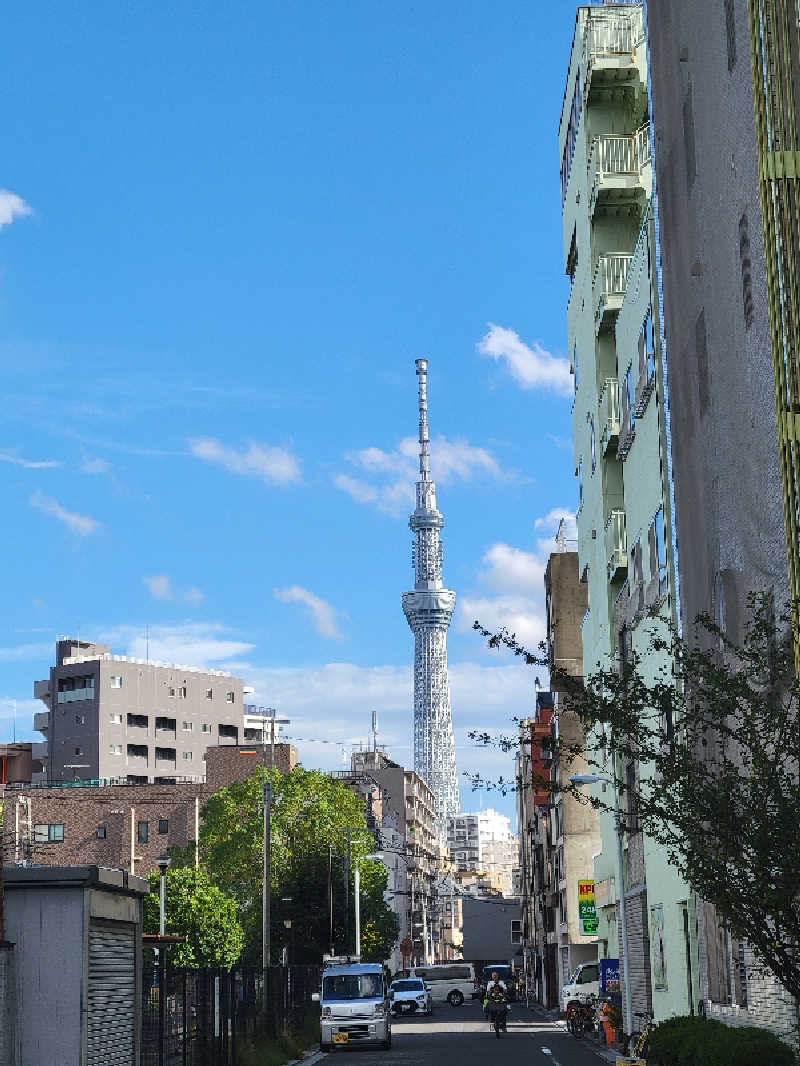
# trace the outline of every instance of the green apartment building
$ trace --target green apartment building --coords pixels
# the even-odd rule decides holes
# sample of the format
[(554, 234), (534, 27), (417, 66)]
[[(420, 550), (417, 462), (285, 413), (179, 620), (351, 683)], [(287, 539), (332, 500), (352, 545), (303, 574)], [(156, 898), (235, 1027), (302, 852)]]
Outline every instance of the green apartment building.
[[(617, 3), (579, 7), (564, 97), (559, 134), (565, 269), (572, 283), (567, 308), (568, 343), (575, 388), (572, 425), (578, 495), (579, 573), (588, 586), (588, 607), (582, 623), (583, 675), (616, 663), (649, 644), (647, 633), (660, 620), (675, 621), (678, 609), (674, 568), (667, 418), (660, 326), (645, 25), (642, 5)], [(635, 830), (624, 834), (624, 885), (618, 885), (614, 818), (601, 817), (602, 849), (595, 861), (599, 956), (622, 957), (618, 897), (625, 892), (633, 1012), (652, 1010), (657, 1020), (691, 1011), (699, 996), (694, 907), (691, 892), (656, 843)], [(609, 757), (607, 774), (629, 785), (649, 770), (645, 765), (613, 765)], [(599, 798), (610, 801), (611, 785), (597, 784)], [(670, 664), (663, 659), (645, 664), (653, 672)], [(623, 1021), (630, 1033), (634, 1018)]]

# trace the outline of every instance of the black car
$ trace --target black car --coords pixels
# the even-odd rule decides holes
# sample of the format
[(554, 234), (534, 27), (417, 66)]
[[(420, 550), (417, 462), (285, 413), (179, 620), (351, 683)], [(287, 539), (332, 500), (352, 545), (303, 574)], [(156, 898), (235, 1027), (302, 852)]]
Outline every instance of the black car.
[(486, 995), (486, 988), (492, 977), (492, 974), (497, 973), (499, 980), (506, 986), (506, 993), (509, 1001), (516, 1001), (516, 984), (511, 966), (507, 964), (495, 964), (485, 966), (480, 977), (478, 991), (482, 1002)]

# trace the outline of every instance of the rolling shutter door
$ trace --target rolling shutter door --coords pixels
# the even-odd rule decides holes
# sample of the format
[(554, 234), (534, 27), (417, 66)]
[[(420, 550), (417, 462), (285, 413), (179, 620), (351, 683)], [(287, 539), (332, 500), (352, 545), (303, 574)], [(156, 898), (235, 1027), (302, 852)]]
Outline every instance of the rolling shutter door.
[[(630, 956), (630, 971), (631, 1004), (634, 1015), (633, 1021), (637, 1024), (642, 1020), (635, 1017), (637, 1012), (643, 1013), (652, 1011), (649, 929), (647, 918), (647, 895), (645, 889), (626, 896), (626, 911), (628, 931), (628, 944)], [(620, 965), (622, 969), (621, 930), (619, 920), (619, 904), (617, 904), (617, 927), (619, 931), (619, 949)]]
[(87, 1051), (86, 1066), (130, 1066), (134, 1061), (134, 1047), (136, 995), (136, 983), (134, 926), (91, 922), (89, 933), (89, 963), (87, 1005)]

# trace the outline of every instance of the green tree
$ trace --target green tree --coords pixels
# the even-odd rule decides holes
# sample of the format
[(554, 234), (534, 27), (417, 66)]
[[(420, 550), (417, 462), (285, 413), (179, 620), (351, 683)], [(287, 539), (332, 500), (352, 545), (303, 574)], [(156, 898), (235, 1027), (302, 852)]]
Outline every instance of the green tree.
[[(770, 598), (751, 596), (742, 641), (735, 644), (708, 616), (701, 616), (689, 641), (660, 622), (651, 624), (646, 650), (581, 679), (551, 667), (551, 680), (584, 727), (585, 739), (558, 748), (562, 762), (586, 758), (590, 771), (618, 781), (625, 833), (644, 832), (664, 845), (671, 860), (702, 898), (712, 903), (734, 937), (746, 939), (765, 965), (795, 998), (800, 999), (800, 907), (800, 837), (797, 827), (800, 804), (800, 685), (794, 664), (798, 644), (797, 611), (788, 611), (776, 619)], [(544, 645), (537, 654), (525, 649), (509, 632), (491, 633), (474, 623), (492, 648), (505, 647), (539, 670), (549, 666)], [(519, 738), (474, 732), (473, 739), (510, 750)], [(598, 808), (609, 809), (597, 795), (591, 799), (565, 783), (568, 773), (561, 773), (561, 787)], [(501, 780), (492, 784), (504, 790), (511, 786)], [(671, 668), (655, 668), (669, 658)]]
[[(331, 948), (329, 883), (333, 894), (333, 946), (338, 950), (353, 950), (353, 872), (355, 861), (360, 861), (362, 884), (362, 928), (370, 928), (370, 951), (385, 959), (398, 936), (395, 917), (382, 898), (387, 879), (381, 864), (363, 858), (375, 847), (373, 836), (368, 830), (362, 800), (338, 780), (319, 771), (297, 767), (285, 776), (273, 771), (273, 805), (271, 823), (271, 940), (275, 962), (281, 946), (288, 946), (295, 961), (315, 962)], [(258, 770), (249, 780), (218, 790), (203, 807), (200, 846), (202, 863), (217, 884), (236, 899), (245, 933), (247, 957), (254, 962), (260, 960), (263, 868), (262, 770)], [(349, 919), (347, 925), (344, 904), (344, 872), (345, 840), (350, 832)], [(284, 920), (292, 920), (291, 934), (284, 926)]]
[[(244, 943), (243, 929), (238, 919), (236, 902), (215, 885), (205, 871), (188, 867), (178, 868), (170, 867), (166, 874), (165, 933), (186, 936), (186, 942), (170, 947), (170, 966), (191, 969), (212, 966), (229, 969), (239, 961)], [(151, 893), (144, 900), (144, 927), (146, 933), (159, 933), (160, 876), (157, 871), (150, 874)]]

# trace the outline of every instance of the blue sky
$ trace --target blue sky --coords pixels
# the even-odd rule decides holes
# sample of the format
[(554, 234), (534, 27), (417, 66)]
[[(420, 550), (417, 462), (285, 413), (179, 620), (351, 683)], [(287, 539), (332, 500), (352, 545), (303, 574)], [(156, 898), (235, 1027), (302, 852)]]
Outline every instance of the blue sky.
[[(510, 774), (511, 759), (474, 751), (465, 736), (470, 727), (500, 727), (531, 708), (531, 672), (485, 649), (469, 628), (474, 616), (536, 639), (542, 632), (541, 575), (559, 512), (574, 508), (556, 132), (576, 8), (528, 1), (384, 5), (356, 0), (280, 4), (183, 2), (88, 5), (62, 1), (18, 7), (6, 16), (0, 54), (5, 110), (0, 202), (0, 360), (6, 393), (0, 437), (5, 575), (0, 646), (0, 740), (10, 738), (15, 700), (18, 738), (32, 738), (32, 683), (47, 673), (57, 633), (108, 641), (118, 653), (141, 654), (149, 625), (152, 657), (234, 670), (287, 717), (306, 765), (341, 766), (342, 750), (366, 735), (373, 707), (394, 758), (410, 765), (413, 645), (399, 599), (412, 580), (408, 518), (413, 491), (417, 356), (428, 357), (433, 471), (444, 516), (445, 577), (459, 598), (449, 646), (459, 769)], [(462, 788), (462, 804), (475, 810), (481, 799)]]

